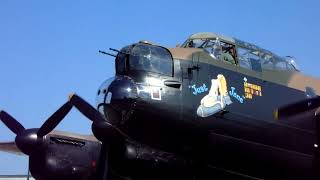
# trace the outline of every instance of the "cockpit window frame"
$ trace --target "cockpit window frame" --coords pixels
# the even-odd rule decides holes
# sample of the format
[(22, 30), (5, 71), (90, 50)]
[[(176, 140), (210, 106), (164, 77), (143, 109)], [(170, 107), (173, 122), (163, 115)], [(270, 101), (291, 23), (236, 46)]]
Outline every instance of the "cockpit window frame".
[(239, 65), (237, 66), (253, 71), (258, 72), (262, 72), (263, 68), (262, 67), (262, 61), (261, 54), (259, 50), (255, 48), (251, 49), (243, 46), (236, 46), (237, 54), (237, 60)]
[[(219, 39), (219, 37), (216, 37), (212, 38), (199, 38), (189, 39), (182, 44), (181, 47), (186, 48), (198, 48), (202, 49), (210, 55), (213, 59), (221, 61), (232, 64), (237, 66), (238, 64), (237, 53), (236, 46), (234, 43), (227, 41), (222, 40), (224, 39)], [(200, 41), (200, 43), (194, 43), (194, 41)], [(208, 45), (209, 43), (213, 43), (209, 46)]]
[[(174, 77), (174, 60), (172, 55), (170, 51), (166, 48), (165, 47), (151, 44), (142, 43), (139, 43), (132, 45), (130, 52), (132, 52), (129, 54), (128, 69), (130, 71), (142, 71), (153, 74), (161, 76)], [(143, 46), (141, 45), (146, 46), (151, 46), (163, 49), (164, 50), (165, 50), (170, 57), (171, 63), (170, 62), (171, 68), (170, 73), (161, 73), (161, 71), (150, 71), (143, 69), (133, 69), (135, 68), (131, 67), (130, 58), (135, 55), (132, 54), (133, 49), (137, 46)]]
[[(115, 59), (115, 64), (116, 74), (122, 75), (126, 75), (126, 73), (128, 70), (128, 49), (130, 49), (130, 46), (125, 46), (127, 47), (122, 48), (118, 54), (117, 55)], [(123, 60), (124, 60), (124, 67), (123, 71), (119, 71), (119, 64), (120, 63), (116, 62), (120, 60), (118, 59)], [(121, 56), (122, 56), (124, 57), (120, 59)]]
[[(260, 62), (262, 70), (285, 71), (295, 71), (299, 72), (300, 70), (295, 58), (291, 57), (292, 56), (281, 57), (265, 49), (259, 47), (255, 45), (238, 39), (225, 36), (213, 33), (205, 32), (199, 32), (201, 33), (196, 33), (191, 35), (180, 47), (183, 48), (201, 48), (205, 42), (200, 45), (196, 46), (191, 43), (192, 45), (191, 47), (189, 44), (195, 40), (210, 40), (218, 39), (222, 42), (223, 42), (235, 45), (235, 55), (233, 56), (235, 60), (235, 64), (241, 67), (240, 63), (240, 59), (241, 58), (237, 57), (238, 53), (238, 47), (240, 47), (248, 49), (253, 52), (254, 51), (258, 53), (254, 55), (261, 57), (260, 58)], [(214, 56), (210, 55), (213, 59), (219, 59)], [(210, 51), (209, 51), (204, 48), (201, 49), (203, 49), (210, 54)], [(272, 57), (270, 58), (264, 58), (266, 55)]]
[[(260, 50), (254, 46), (239, 46), (240, 45), (236, 46), (236, 50), (237, 48), (239, 66), (243, 68), (250, 69), (248, 70), (256, 71), (260, 72), (264, 70), (281, 71), (299, 71), (297, 68), (286, 59), (282, 57), (276, 55), (268, 51), (264, 51)], [(243, 61), (242, 57), (243, 56), (238, 53), (240, 52), (239, 49), (243, 49), (248, 51), (249, 54), (253, 54), (259, 57), (260, 64), (261, 66), (261, 71), (260, 68), (256, 69), (255, 70), (251, 63), (251, 65), (247, 67), (242, 66), (241, 63)], [(253, 47), (252, 49), (250, 48)]]

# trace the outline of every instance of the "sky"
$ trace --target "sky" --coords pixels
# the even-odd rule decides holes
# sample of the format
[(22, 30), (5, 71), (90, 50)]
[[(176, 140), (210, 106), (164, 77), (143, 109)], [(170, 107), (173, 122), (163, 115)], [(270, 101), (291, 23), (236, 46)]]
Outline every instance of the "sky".
[[(27, 128), (33, 128), (40, 127), (44, 121), (66, 101), (69, 94), (75, 92), (94, 106), (97, 89), (104, 80), (114, 75), (114, 61), (112, 57), (99, 54), (97, 50), (106, 50), (111, 47), (116, 49), (143, 40), (148, 40), (167, 47), (173, 47), (186, 40), (190, 34), (198, 32), (213, 32), (237, 38), (260, 46), (282, 56), (290, 55), (297, 58), (297, 62), (303, 72), (316, 77), (320, 77), (318, 69), (320, 65), (320, 60), (317, 56), (320, 51), (320, 22), (320, 1), (314, 0), (258, 0), (231, 0), (227, 1), (201, 0), (194, 1), (182, 0), (141, 1), (137, 0), (132, 1), (116, 0), (94, 1), (78, 0), (34, 1), (0, 0), (0, 109), (4, 109), (16, 118)], [(91, 123), (74, 108), (56, 129), (84, 134), (91, 134)], [(0, 152), (0, 174), (27, 174), (27, 158)], [(10, 141), (14, 140), (15, 135), (0, 122), (0, 141)]]

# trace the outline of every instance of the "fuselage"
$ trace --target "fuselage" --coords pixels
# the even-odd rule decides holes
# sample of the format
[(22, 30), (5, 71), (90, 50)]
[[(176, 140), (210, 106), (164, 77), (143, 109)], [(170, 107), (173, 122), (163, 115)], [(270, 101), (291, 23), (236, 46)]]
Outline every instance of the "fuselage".
[(118, 127), (134, 140), (162, 150), (178, 154), (190, 159), (194, 159), (211, 167), (216, 167), (231, 171), (256, 177), (269, 178), (310, 176), (314, 165), (314, 146), (317, 142), (314, 123), (312, 118), (314, 111), (310, 111), (300, 116), (282, 120), (275, 120), (274, 111), (281, 106), (320, 94), (319, 80), (304, 75), (296, 71), (289, 71), (266, 69), (255, 71), (238, 66), (240, 65), (219, 60), (211, 56), (208, 52), (201, 48), (177, 48), (167, 49), (163, 47), (143, 43), (139, 43), (123, 48), (116, 58), (116, 76), (105, 81), (99, 89), (97, 99), (98, 110), (114, 125)]

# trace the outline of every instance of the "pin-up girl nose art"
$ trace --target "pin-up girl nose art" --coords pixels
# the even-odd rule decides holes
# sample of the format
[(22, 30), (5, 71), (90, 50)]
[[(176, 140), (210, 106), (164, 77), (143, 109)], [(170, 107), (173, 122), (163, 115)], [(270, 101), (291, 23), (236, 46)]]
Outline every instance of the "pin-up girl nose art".
[(226, 105), (228, 105), (232, 103), (232, 102), (229, 95), (228, 96), (227, 83), (225, 78), (222, 74), (218, 74), (217, 79), (212, 79), (211, 82), (211, 87), (208, 94), (201, 99), (200, 104), (200, 105), (197, 110), (197, 115), (201, 117), (207, 117), (216, 113), (224, 109)]

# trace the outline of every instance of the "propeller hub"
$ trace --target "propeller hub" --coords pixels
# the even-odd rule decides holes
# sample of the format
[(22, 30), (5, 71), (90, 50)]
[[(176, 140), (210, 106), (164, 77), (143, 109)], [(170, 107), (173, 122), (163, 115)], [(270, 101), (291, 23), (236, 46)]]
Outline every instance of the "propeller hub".
[(26, 154), (29, 155), (35, 152), (40, 147), (43, 140), (43, 137), (40, 137), (37, 135), (38, 129), (28, 129), (16, 136), (15, 141), (16, 144), (21, 151)]

